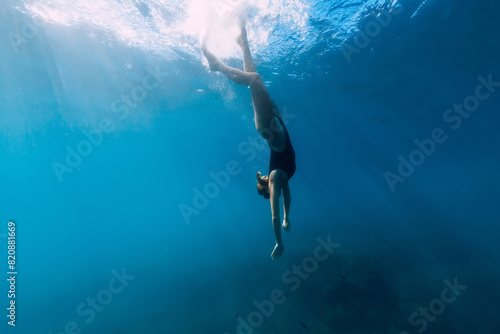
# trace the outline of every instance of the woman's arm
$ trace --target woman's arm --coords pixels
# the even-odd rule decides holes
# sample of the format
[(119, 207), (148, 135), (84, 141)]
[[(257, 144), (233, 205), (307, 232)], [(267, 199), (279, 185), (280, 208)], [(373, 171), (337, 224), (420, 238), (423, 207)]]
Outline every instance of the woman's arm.
[(277, 244), (282, 244), (281, 233), (281, 224), (280, 219), (279, 202), (280, 190), (276, 183), (277, 182), (270, 182), (270, 188), (269, 186), (270, 194), (270, 200), (272, 216), (272, 223), (275, 236)]
[(281, 237), (281, 230), (279, 212), (279, 205), (280, 187), (276, 183), (270, 182), (270, 196), (272, 216), (272, 223), (275, 236), (276, 240), (276, 245), (273, 250), (271, 256), (273, 260), (279, 260), (279, 259), (283, 253), (284, 248)]
[(281, 229), (279, 207), (279, 199), (283, 185), (286, 183), (286, 173), (280, 170), (275, 170), (270, 173), (269, 178), (269, 183), (270, 197), (272, 216), (272, 223), (274, 232), (276, 239), (276, 245), (271, 255), (274, 260), (278, 260), (283, 253), (284, 249), (281, 237)]
[(283, 201), (284, 213), (284, 217), (285, 221), (287, 221), (289, 217), (290, 206), (291, 202), (290, 188), (289, 187), (288, 182), (284, 184), (283, 189)]

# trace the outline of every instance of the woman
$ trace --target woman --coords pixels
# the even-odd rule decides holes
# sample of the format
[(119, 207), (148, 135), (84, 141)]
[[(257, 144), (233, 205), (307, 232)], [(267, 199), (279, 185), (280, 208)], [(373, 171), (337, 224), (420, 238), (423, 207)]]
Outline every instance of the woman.
[(244, 24), (241, 24), (241, 34), (237, 41), (242, 50), (244, 63), (244, 71), (229, 67), (222, 63), (215, 55), (208, 51), (205, 45), (201, 46), (203, 53), (208, 61), (211, 71), (218, 71), (237, 84), (250, 86), (254, 112), (256, 129), (269, 144), (271, 151), (268, 176), (261, 176), (261, 172), (257, 172), (257, 189), (259, 194), (270, 200), (272, 215), (272, 223), (276, 241), (276, 245), (271, 255), (273, 260), (278, 260), (283, 253), (284, 247), (281, 237), (280, 223), (279, 196), (283, 190), (284, 221), (282, 226), (284, 231), (289, 232), (290, 228), (289, 212), (291, 200), (288, 182), (295, 172), (295, 153), (287, 130), (284, 124), (281, 114), (264, 85), (262, 80), (256, 69), (248, 44), (246, 29)]

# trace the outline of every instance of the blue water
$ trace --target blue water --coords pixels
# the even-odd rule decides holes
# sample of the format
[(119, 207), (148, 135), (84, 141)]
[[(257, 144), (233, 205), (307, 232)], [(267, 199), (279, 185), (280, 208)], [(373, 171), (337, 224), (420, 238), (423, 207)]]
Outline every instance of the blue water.
[[(4, 274), (0, 284), (2, 333), (353, 333), (500, 333), (499, 239), (499, 168), (500, 44), (498, 19), (500, 4), (494, 1), (408, 0), (382, 1), (170, 1), (112, 0), (78, 2), (5, 0), (0, 7), (0, 99), (0, 239)], [(267, 172), (269, 151), (255, 131), (249, 88), (234, 85), (221, 75), (209, 71), (199, 49), (199, 40), (208, 37), (209, 47), (229, 65), (243, 68), (234, 36), (234, 13), (247, 12), (250, 44), (262, 77), (286, 121), (297, 156), (297, 172), (291, 180), (291, 233), (284, 235), (285, 251), (279, 263), (269, 259), (274, 245), (269, 204), (255, 192), (255, 172)], [(12, 219), (16, 224), (16, 327), (8, 325), (7, 225)]]

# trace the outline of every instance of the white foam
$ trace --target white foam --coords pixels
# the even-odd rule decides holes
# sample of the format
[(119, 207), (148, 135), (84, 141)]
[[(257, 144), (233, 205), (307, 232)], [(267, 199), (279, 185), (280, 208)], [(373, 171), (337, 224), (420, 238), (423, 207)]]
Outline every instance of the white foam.
[(164, 54), (169, 48), (179, 48), (186, 52), (198, 52), (200, 39), (206, 37), (208, 45), (222, 58), (235, 55), (238, 51), (235, 40), (238, 33), (237, 17), (249, 12), (249, 37), (253, 48), (261, 48), (267, 46), (267, 38), (277, 24), (284, 25), (287, 30), (301, 34), (304, 39), (308, 29), (307, 0), (283, 0), (279, 1), (259, 0), (192, 0), (178, 1), (152, 0), (147, 2), (118, 0), (82, 0), (76, 1), (54, 0), (31, 0), (24, 3), (29, 14), (50, 23), (66, 26), (79, 27), (88, 25), (106, 32), (123, 44)]

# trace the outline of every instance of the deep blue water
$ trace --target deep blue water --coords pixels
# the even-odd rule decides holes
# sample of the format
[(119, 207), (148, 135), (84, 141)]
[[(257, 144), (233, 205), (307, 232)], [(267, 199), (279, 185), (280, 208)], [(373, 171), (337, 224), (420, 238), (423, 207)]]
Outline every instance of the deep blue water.
[[(0, 285), (2, 333), (375, 333), (500, 333), (499, 213), (500, 75), (499, 3), (492, 1), (411, 0), (381, 1), (148, 1), (83, 1), (73, 5), (58, 1), (6, 1), (0, 6), (0, 99), (0, 244), (4, 271)], [(234, 13), (246, 8), (250, 43), (258, 69), (286, 121), (297, 156), (297, 171), (292, 181), (291, 233), (284, 235), (285, 253), (277, 264), (269, 258), (274, 245), (269, 204), (255, 192), (255, 172), (267, 172), (269, 151), (255, 131), (249, 88), (234, 85), (221, 75), (209, 72), (199, 49), (199, 36), (208, 36), (209, 45), (229, 66), (243, 67), (232, 32)], [(16, 327), (8, 326), (7, 223), (16, 221)], [(212, 177), (228, 172), (233, 174), (218, 187)], [(317, 248), (331, 240), (335, 248)], [(197, 198), (198, 191), (209, 195), (205, 200)]]

